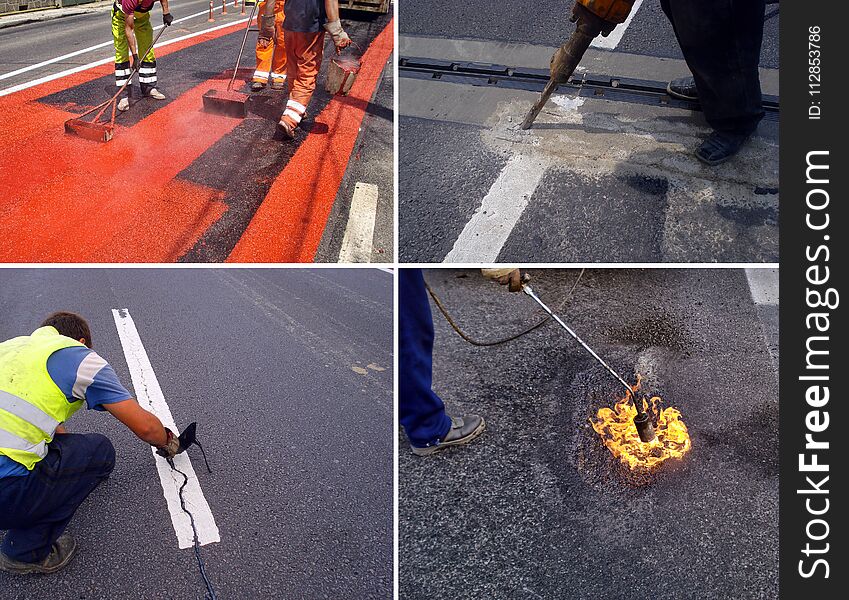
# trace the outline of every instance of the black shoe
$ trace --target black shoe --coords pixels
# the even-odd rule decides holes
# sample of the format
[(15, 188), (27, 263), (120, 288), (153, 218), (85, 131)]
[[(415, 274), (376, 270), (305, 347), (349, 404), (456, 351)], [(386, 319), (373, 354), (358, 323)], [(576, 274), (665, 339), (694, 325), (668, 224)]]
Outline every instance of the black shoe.
[(478, 415), (467, 415), (463, 417), (451, 417), (451, 427), (443, 439), (432, 445), (424, 447), (419, 447), (411, 446), (413, 453), (418, 456), (425, 456), (433, 454), (448, 447), (453, 446), (467, 444), (479, 436), (484, 430), (486, 426), (484, 419)]
[(693, 77), (685, 77), (683, 78), (675, 79), (668, 84), (667, 91), (670, 96), (681, 99), (691, 101), (698, 101), (698, 91)]
[(0, 570), (10, 573), (21, 574), (47, 574), (56, 572), (68, 565), (76, 551), (76, 543), (72, 536), (68, 534), (63, 534), (54, 543), (51, 551), (47, 558), (41, 563), (28, 563), (12, 560), (0, 552)]
[(295, 128), (290, 124), (283, 118), (281, 118), (277, 125), (277, 131), (284, 136), (289, 139), (295, 139)]
[(696, 157), (702, 162), (708, 165), (713, 166), (717, 165), (726, 161), (736, 154), (750, 136), (717, 131), (713, 131), (710, 135), (695, 152)]
[(250, 88), (252, 92), (256, 92), (260, 91), (264, 89), (266, 84), (261, 82), (253, 81), (251, 84)]

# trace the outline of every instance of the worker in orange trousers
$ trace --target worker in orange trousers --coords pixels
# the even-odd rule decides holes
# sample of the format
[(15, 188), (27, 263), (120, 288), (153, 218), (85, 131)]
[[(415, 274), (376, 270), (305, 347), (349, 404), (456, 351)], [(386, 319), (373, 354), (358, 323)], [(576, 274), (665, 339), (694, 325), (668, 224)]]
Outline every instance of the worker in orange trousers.
[(307, 106), (316, 87), (316, 81), (323, 57), (323, 50), (326, 32), (330, 34), (337, 53), (352, 43), (350, 38), (340, 24), (338, 0), (286, 0), (285, 5), (286, 18), (283, 27), (287, 59), (287, 71), (289, 86), (289, 96), (285, 110), (278, 124), (278, 130), (288, 137), (293, 138), (296, 129), (305, 115)]
[(284, 7), (284, 0), (271, 0), (270, 14), (266, 15), (268, 1), (264, 0), (259, 3), (257, 21), (259, 32), (256, 47), (256, 54), (257, 66), (252, 78), (251, 91), (261, 91), (271, 79), (271, 88), (277, 90), (282, 89), (286, 80), (287, 57), (283, 29), (283, 23), (285, 18)]

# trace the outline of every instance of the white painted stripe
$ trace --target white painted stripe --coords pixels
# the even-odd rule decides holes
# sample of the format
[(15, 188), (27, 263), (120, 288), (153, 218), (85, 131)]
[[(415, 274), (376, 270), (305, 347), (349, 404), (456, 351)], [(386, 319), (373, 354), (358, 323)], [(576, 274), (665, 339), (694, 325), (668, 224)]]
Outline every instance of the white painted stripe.
[[(101, 43), (35, 64), (31, 65), (0, 75), (0, 80), (8, 78), (58, 62), (60, 62), (91, 51), (113, 45), (115, 41), (111, 40), (106, 42)], [(171, 24), (176, 23), (200, 16), (204, 16), (208, 15), (208, 10), (205, 10), (179, 19), (175, 19)], [(155, 30), (162, 28), (163, 24), (152, 28)]]
[[(136, 393), (136, 397), (141, 406), (156, 415), (164, 425), (176, 433), (178, 430), (142, 343), (133, 320), (127, 309), (112, 309), (113, 315)], [(199, 543), (203, 545), (220, 541), (219, 531), (199, 483), (188, 454), (184, 452), (173, 459), (175, 467), (187, 475), (188, 481), (183, 492), (186, 505), (194, 517)], [(193, 547), (193, 533), (189, 516), (181, 508), (179, 490), (184, 478), (171, 468), (167, 460), (152, 451), (174, 529), (181, 549)]]
[(284, 111), (284, 115), (288, 116), (296, 122), (296, 123), (300, 123), (302, 119), (302, 116), (290, 109), (288, 108)]
[(378, 198), (378, 185), (356, 182), (347, 224), (344, 234), (338, 259), (338, 263), (366, 263), (371, 262), (373, 240)]
[(628, 16), (624, 22), (616, 26), (612, 32), (607, 37), (597, 36), (591, 43), (591, 47), (607, 49), (615, 49), (620, 42), (625, 32), (642, 4), (643, 0), (636, 0)]
[(482, 201), (481, 205), (466, 225), (451, 250), (445, 258), (443, 262), (478, 263), (494, 263), (513, 228), (518, 221), (547, 169), (548, 163), (542, 158), (518, 154), (511, 157)]
[[(51, 81), (98, 66), (108, 63), (114, 63), (114, 56), (103, 59), (75, 67), (34, 80), (13, 86), (0, 91), (0, 97), (8, 95), (44, 83)], [(248, 20), (242, 19), (189, 34), (162, 42), (156, 45), (157, 48), (199, 36), (221, 29), (244, 23)], [(207, 10), (204, 14), (208, 14)]]
[(92, 351), (83, 359), (77, 369), (75, 382), (72, 389), (72, 395), (75, 399), (82, 400), (86, 398), (87, 389), (91, 384), (96, 376), (107, 364), (105, 360)]
[(298, 111), (299, 113), (304, 114), (307, 108), (302, 104), (291, 99), (287, 101), (287, 107), (292, 108)]
[(747, 268), (745, 271), (749, 286), (752, 298), (755, 304), (779, 306), (779, 270), (766, 268)]

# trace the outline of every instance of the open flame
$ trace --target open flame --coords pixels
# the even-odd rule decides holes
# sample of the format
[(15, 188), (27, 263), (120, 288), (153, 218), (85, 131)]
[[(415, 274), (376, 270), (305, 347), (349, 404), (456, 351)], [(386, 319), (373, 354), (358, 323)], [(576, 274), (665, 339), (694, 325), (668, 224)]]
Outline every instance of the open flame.
[[(670, 458), (680, 458), (690, 450), (691, 443), (687, 428), (681, 417), (681, 412), (670, 406), (659, 411), (658, 406), (662, 401), (657, 395), (648, 400), (644, 398), (640, 399), (655, 425), (656, 439), (646, 444), (640, 440), (633, 420), (637, 412), (631, 401), (631, 393), (627, 393), (623, 399), (617, 401), (613, 409), (605, 407), (598, 409), (597, 421), (591, 420), (592, 427), (602, 438), (603, 442), (611, 452), (632, 470), (651, 470)], [(639, 375), (635, 391), (640, 388), (640, 380)]]

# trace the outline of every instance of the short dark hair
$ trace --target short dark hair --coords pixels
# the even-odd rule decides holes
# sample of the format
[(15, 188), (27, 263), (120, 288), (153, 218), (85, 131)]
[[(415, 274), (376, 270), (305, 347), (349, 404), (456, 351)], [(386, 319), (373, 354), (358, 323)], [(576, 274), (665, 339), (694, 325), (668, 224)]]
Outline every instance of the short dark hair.
[(69, 337), (75, 340), (85, 339), (86, 344), (90, 349), (92, 346), (92, 341), (90, 328), (88, 322), (81, 315), (71, 312), (59, 311), (53, 313), (46, 318), (41, 325), (41, 327), (52, 326), (62, 335)]

